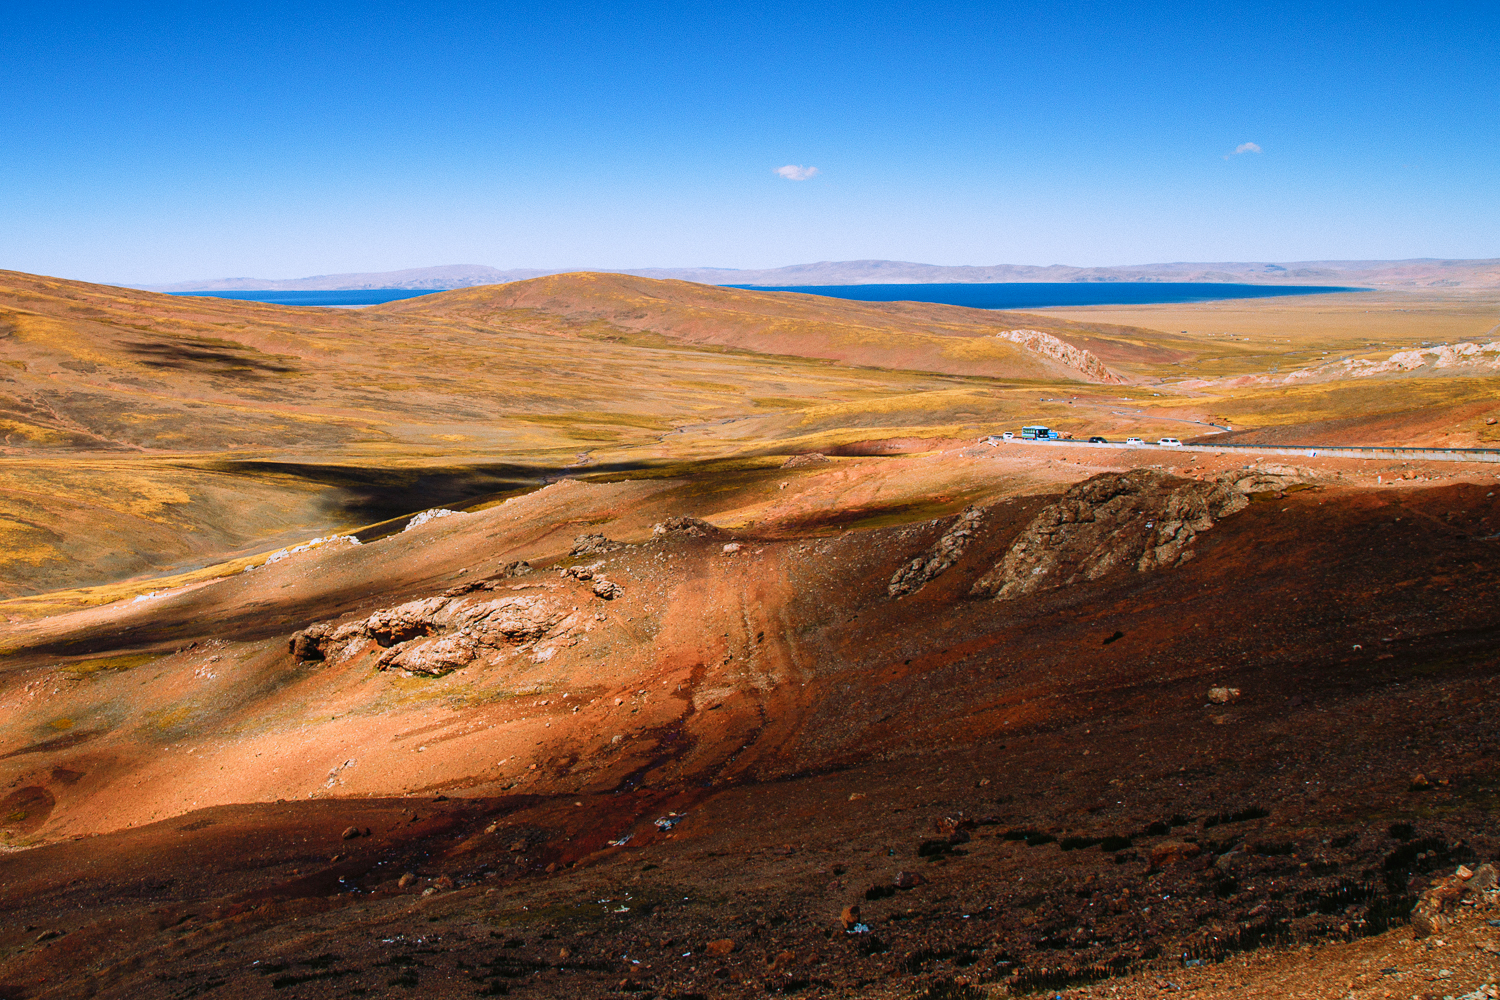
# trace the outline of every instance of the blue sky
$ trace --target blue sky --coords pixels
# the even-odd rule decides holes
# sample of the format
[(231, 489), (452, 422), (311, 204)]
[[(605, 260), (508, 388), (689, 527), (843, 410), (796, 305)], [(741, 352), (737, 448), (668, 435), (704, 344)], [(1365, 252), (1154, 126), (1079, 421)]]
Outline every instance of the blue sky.
[[(110, 6), (7, 4), (0, 39), (0, 268), (132, 284), (226, 276), (284, 277), (465, 262), (507, 267), (771, 266), (825, 259), (884, 258), (960, 264), (1500, 256), (1500, 5), (1139, 4), (430, 4)], [(817, 168), (803, 181), (775, 174), (783, 166)]]

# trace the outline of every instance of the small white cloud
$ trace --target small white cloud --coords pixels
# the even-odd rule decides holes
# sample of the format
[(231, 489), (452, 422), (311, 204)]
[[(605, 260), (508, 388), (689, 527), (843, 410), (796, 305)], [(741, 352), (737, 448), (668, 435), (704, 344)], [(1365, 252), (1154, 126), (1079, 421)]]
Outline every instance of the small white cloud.
[(1249, 153), (1259, 154), (1263, 152), (1261, 147), (1257, 143), (1251, 142), (1239, 144), (1231, 154), (1227, 154), (1222, 158), (1227, 160), (1234, 156)]
[(774, 169), (774, 173), (787, 180), (800, 181), (809, 179), (819, 174), (818, 168), (798, 165), (785, 165)]

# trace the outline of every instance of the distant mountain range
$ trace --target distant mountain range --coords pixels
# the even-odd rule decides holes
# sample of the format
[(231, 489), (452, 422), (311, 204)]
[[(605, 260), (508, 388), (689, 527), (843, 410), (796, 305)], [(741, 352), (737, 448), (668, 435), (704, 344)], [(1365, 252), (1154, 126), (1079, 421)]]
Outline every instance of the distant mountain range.
[(1396, 261), (1312, 261), (1277, 263), (1167, 263), (1109, 267), (1036, 266), (1028, 265), (951, 266), (879, 260), (810, 263), (760, 270), (722, 268), (564, 269), (498, 269), (482, 265), (449, 265), (384, 272), (336, 274), (293, 279), (227, 278), (142, 287), (164, 292), (258, 290), (451, 289), (512, 282), (546, 275), (588, 270), (719, 285), (811, 286), (819, 285), (1048, 282), (1220, 282), (1303, 285), (1339, 284), (1397, 288), (1500, 288), (1500, 259), (1476, 260), (1415, 259)]

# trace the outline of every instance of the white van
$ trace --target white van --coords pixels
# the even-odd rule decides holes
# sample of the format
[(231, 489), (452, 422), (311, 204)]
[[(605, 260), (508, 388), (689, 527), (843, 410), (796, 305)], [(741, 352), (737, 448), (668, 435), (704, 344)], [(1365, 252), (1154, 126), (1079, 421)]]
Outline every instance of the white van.
[(1124, 443), (1128, 446), (1144, 446), (1145, 442), (1140, 437), (1127, 437)]
[(1158, 440), (1158, 446), (1167, 447), (1180, 447), (1182, 443), (1179, 439), (1169, 437), (1165, 437)]

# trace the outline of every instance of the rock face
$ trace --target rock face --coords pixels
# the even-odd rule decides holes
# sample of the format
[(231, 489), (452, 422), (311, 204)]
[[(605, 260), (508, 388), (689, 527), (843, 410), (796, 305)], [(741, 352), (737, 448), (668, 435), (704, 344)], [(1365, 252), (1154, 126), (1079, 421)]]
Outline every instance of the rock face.
[(948, 569), (960, 559), (974, 537), (983, 513), (980, 508), (969, 506), (959, 516), (952, 526), (925, 553), (913, 559), (894, 574), (888, 585), (888, 593), (894, 599), (917, 591)]
[(995, 336), (1018, 344), (1033, 352), (1050, 358), (1080, 372), (1095, 382), (1108, 383), (1124, 383), (1124, 379), (1109, 370), (1097, 356), (1044, 332), (1027, 329), (1017, 329), (1003, 332)]
[(1178, 565), (1193, 555), (1189, 547), (1198, 533), (1212, 528), (1216, 520), (1245, 507), (1250, 493), (1281, 489), (1302, 481), (1293, 469), (1274, 473), (1267, 469), (1241, 470), (1211, 482), (1181, 479), (1156, 470), (1137, 469), (1126, 473), (1104, 473), (1072, 486), (1059, 501), (1043, 509), (1010, 548), (1002, 560), (973, 586), (973, 595), (1011, 599), (1038, 591), (1096, 579), (1116, 569), (1129, 568), (1144, 572)]

